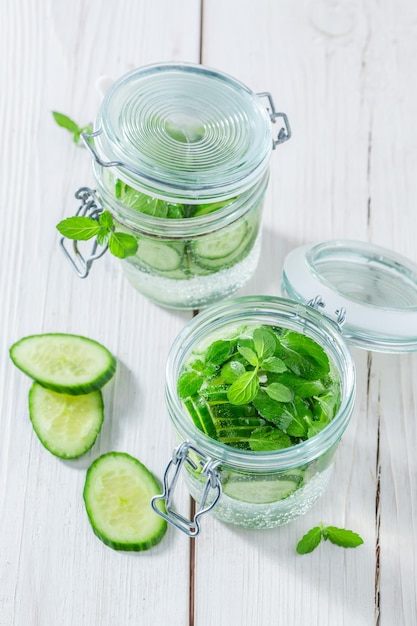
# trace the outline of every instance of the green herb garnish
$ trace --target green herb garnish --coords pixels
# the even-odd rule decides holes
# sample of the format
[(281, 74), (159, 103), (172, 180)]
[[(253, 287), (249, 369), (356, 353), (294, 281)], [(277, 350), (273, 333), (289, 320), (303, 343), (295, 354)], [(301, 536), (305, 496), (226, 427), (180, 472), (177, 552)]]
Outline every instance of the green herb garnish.
[(77, 240), (88, 240), (96, 236), (98, 244), (105, 246), (108, 245), (110, 252), (115, 256), (119, 258), (124, 258), (133, 255), (137, 252), (138, 246), (137, 240), (132, 236), (128, 234), (115, 231), (113, 217), (108, 211), (104, 211), (99, 216), (98, 220), (89, 217), (81, 216), (75, 216), (67, 218), (57, 224), (58, 231), (64, 236), (70, 239)]
[(345, 529), (332, 526), (324, 526), (321, 522), (320, 525), (313, 528), (308, 531), (297, 544), (296, 551), (300, 554), (306, 554), (312, 552), (320, 543), (322, 539), (326, 541), (327, 540), (339, 546), (346, 548), (353, 548), (363, 544), (363, 540), (360, 535), (350, 530)]
[(204, 422), (203, 430), (207, 431), (207, 424), (210, 419), (209, 430), (217, 440), (230, 445), (255, 451), (276, 450), (292, 446), (315, 435), (331, 422), (340, 404), (340, 383), (332, 372), (328, 356), (316, 342), (298, 332), (263, 325), (252, 328), (242, 328), (235, 339), (219, 339), (210, 344), (202, 355), (190, 360), (178, 381), (178, 393), (188, 406), (199, 406), (199, 413), (190, 415), (198, 428)]
[(81, 127), (73, 120), (66, 115), (55, 111), (53, 111), (52, 114), (56, 123), (61, 127), (67, 130), (72, 134), (74, 143), (78, 145), (84, 145), (80, 143), (81, 134), (84, 132), (88, 133), (92, 133), (93, 129), (91, 123)]

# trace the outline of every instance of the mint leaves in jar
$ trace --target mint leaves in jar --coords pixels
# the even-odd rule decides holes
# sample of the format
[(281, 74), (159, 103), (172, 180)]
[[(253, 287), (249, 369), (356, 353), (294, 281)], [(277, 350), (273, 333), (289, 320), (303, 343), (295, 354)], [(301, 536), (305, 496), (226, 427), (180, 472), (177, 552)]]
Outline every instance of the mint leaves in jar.
[(271, 326), (263, 326), (239, 328), (234, 339), (218, 339), (212, 342), (202, 354), (195, 354), (188, 362), (178, 381), (178, 392), (196, 426), (212, 438), (231, 446), (261, 452), (291, 447), (316, 435), (328, 425), (336, 414), (340, 403), (340, 382), (332, 370), (327, 354), (314, 340), (298, 332)]

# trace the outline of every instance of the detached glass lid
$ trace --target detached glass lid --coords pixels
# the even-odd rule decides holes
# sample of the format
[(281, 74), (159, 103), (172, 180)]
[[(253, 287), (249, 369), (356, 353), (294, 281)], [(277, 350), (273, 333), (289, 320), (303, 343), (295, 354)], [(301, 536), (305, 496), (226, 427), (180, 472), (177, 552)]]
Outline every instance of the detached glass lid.
[(351, 343), (361, 347), (383, 352), (417, 351), (417, 264), (391, 251), (369, 243), (344, 240), (335, 240), (312, 245), (303, 246), (292, 251), (285, 259), (283, 271), (283, 289), (290, 299), (320, 306), (323, 313), (343, 324), (342, 329), (343, 336)]
[(244, 85), (228, 76), (198, 65), (166, 63), (137, 69), (116, 81), (105, 95), (97, 122), (95, 140), (104, 158), (116, 165), (117, 172), (126, 182), (137, 183), (148, 191), (175, 197), (196, 198), (227, 198), (246, 190), (260, 177), (267, 167), (273, 146), (270, 115), (259, 97)]

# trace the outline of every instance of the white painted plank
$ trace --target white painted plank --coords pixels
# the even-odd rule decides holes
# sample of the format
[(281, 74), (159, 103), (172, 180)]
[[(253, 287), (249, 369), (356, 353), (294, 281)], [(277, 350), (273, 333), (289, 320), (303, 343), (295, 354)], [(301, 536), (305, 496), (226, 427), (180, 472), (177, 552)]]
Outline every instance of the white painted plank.
[[(0, 202), (3, 219), (7, 216), (7, 228), (0, 231), (2, 304), (0, 312), (2, 358), (0, 364), (1, 405), (0, 500), (0, 626), (71, 624), (108, 626), (169, 622), (180, 626), (188, 621), (189, 546), (186, 538), (170, 531), (162, 544), (147, 554), (119, 554), (101, 544), (89, 526), (81, 498), (86, 466), (103, 451), (124, 450), (138, 457), (160, 477), (174, 445), (163, 398), (165, 360), (171, 342), (190, 315), (165, 311), (143, 299), (124, 281), (117, 262), (107, 257), (93, 268), (91, 277), (83, 282), (74, 275), (59, 249), (55, 223), (77, 209), (73, 194), (79, 185), (92, 184), (91, 163), (86, 151), (72, 146), (70, 136), (53, 124), (51, 110), (60, 110), (84, 124), (93, 118), (100, 102), (93, 83), (101, 73), (117, 77), (138, 65), (163, 60), (183, 59), (196, 62), (199, 57), (199, 5), (192, 1), (92, 2), (27, 2), (1, 3), (0, 35), (1, 112), (0, 116), (2, 179)], [(28, 379), (14, 368), (6, 356), (11, 343), (25, 334), (55, 330), (84, 334), (102, 341), (119, 359), (117, 375), (105, 388), (106, 423), (94, 449), (79, 461), (63, 462), (46, 453), (33, 433), (27, 413)], [(178, 498), (188, 507), (188, 496), (183, 492)]]
[[(281, 265), (286, 253), (300, 243), (338, 237), (372, 241), (403, 252), (416, 261), (413, 239), (416, 228), (414, 163), (416, 122), (412, 113), (417, 97), (413, 74), (415, 9), (405, 2), (400, 12), (385, 4), (339, 3), (351, 18), (352, 30), (344, 37), (328, 37), (312, 25), (316, 3), (266, 2), (255, 3), (206, 3), (203, 22), (204, 62), (236, 76), (256, 91), (271, 90), (278, 108), (288, 113), (294, 137), (271, 156), (271, 180), (264, 213), (264, 240), (259, 270), (244, 292), (279, 294)], [(390, 357), (385, 357), (377, 371), (372, 367), (371, 395), (368, 403), (368, 366), (366, 352), (354, 351), (358, 369), (358, 397), (352, 421), (342, 441), (332, 482), (321, 502), (305, 517), (283, 528), (260, 533), (228, 528), (214, 520), (208, 520), (202, 537), (198, 540), (196, 572), (196, 623), (272, 624), (278, 621), (296, 626), (310, 624), (374, 624), (377, 526), (375, 512), (377, 482), (378, 426), (374, 386), (389, 378), (391, 387), (384, 394), (384, 410), (395, 413), (400, 397), (408, 409), (402, 408), (401, 430), (414, 418), (415, 402), (408, 383), (392, 374)], [(406, 448), (402, 436), (395, 436), (390, 423), (391, 448), (385, 443), (380, 450), (383, 475), (380, 548), (382, 569), (379, 584), (382, 608), (380, 624), (415, 623), (415, 566), (416, 542), (412, 539), (416, 510), (407, 495), (414, 486), (415, 462), (410, 457), (410, 446), (417, 444), (413, 428), (407, 427), (409, 442)], [(344, 551), (326, 544), (310, 556), (298, 557), (294, 551), (297, 540), (318, 521), (352, 528), (363, 535), (366, 544), (355, 551)], [(395, 357), (397, 365), (404, 370), (415, 357)], [(407, 508), (398, 501), (402, 479), (408, 487), (401, 499), (409, 502)], [(393, 559), (391, 528), (401, 553)], [(203, 583), (210, 577), (210, 596)], [(399, 468), (397, 458), (408, 459)], [(239, 13), (239, 28), (232, 27)], [(395, 589), (388, 587), (395, 576)], [(222, 21), (216, 19), (222, 9)]]

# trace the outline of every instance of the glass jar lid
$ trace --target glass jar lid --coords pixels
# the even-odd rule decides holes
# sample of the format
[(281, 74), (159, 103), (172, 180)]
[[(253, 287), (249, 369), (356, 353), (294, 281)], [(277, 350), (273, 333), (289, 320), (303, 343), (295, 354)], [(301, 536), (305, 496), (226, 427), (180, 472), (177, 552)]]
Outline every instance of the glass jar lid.
[(126, 182), (160, 197), (196, 199), (229, 198), (246, 190), (262, 176), (268, 164), (273, 145), (270, 115), (259, 97), (243, 84), (224, 74), (198, 65), (166, 63), (139, 68), (125, 75), (113, 84), (104, 97), (97, 121), (94, 137), (98, 152), (114, 166), (119, 176)]
[(341, 311), (344, 318), (342, 332), (347, 341), (360, 347), (383, 352), (400, 352), (417, 350), (417, 264), (394, 252), (369, 243), (344, 240), (335, 240), (295, 248), (285, 259), (282, 280), (283, 291), (293, 300), (318, 303), (323, 307), (322, 312), (331, 317), (335, 315), (341, 320)]

